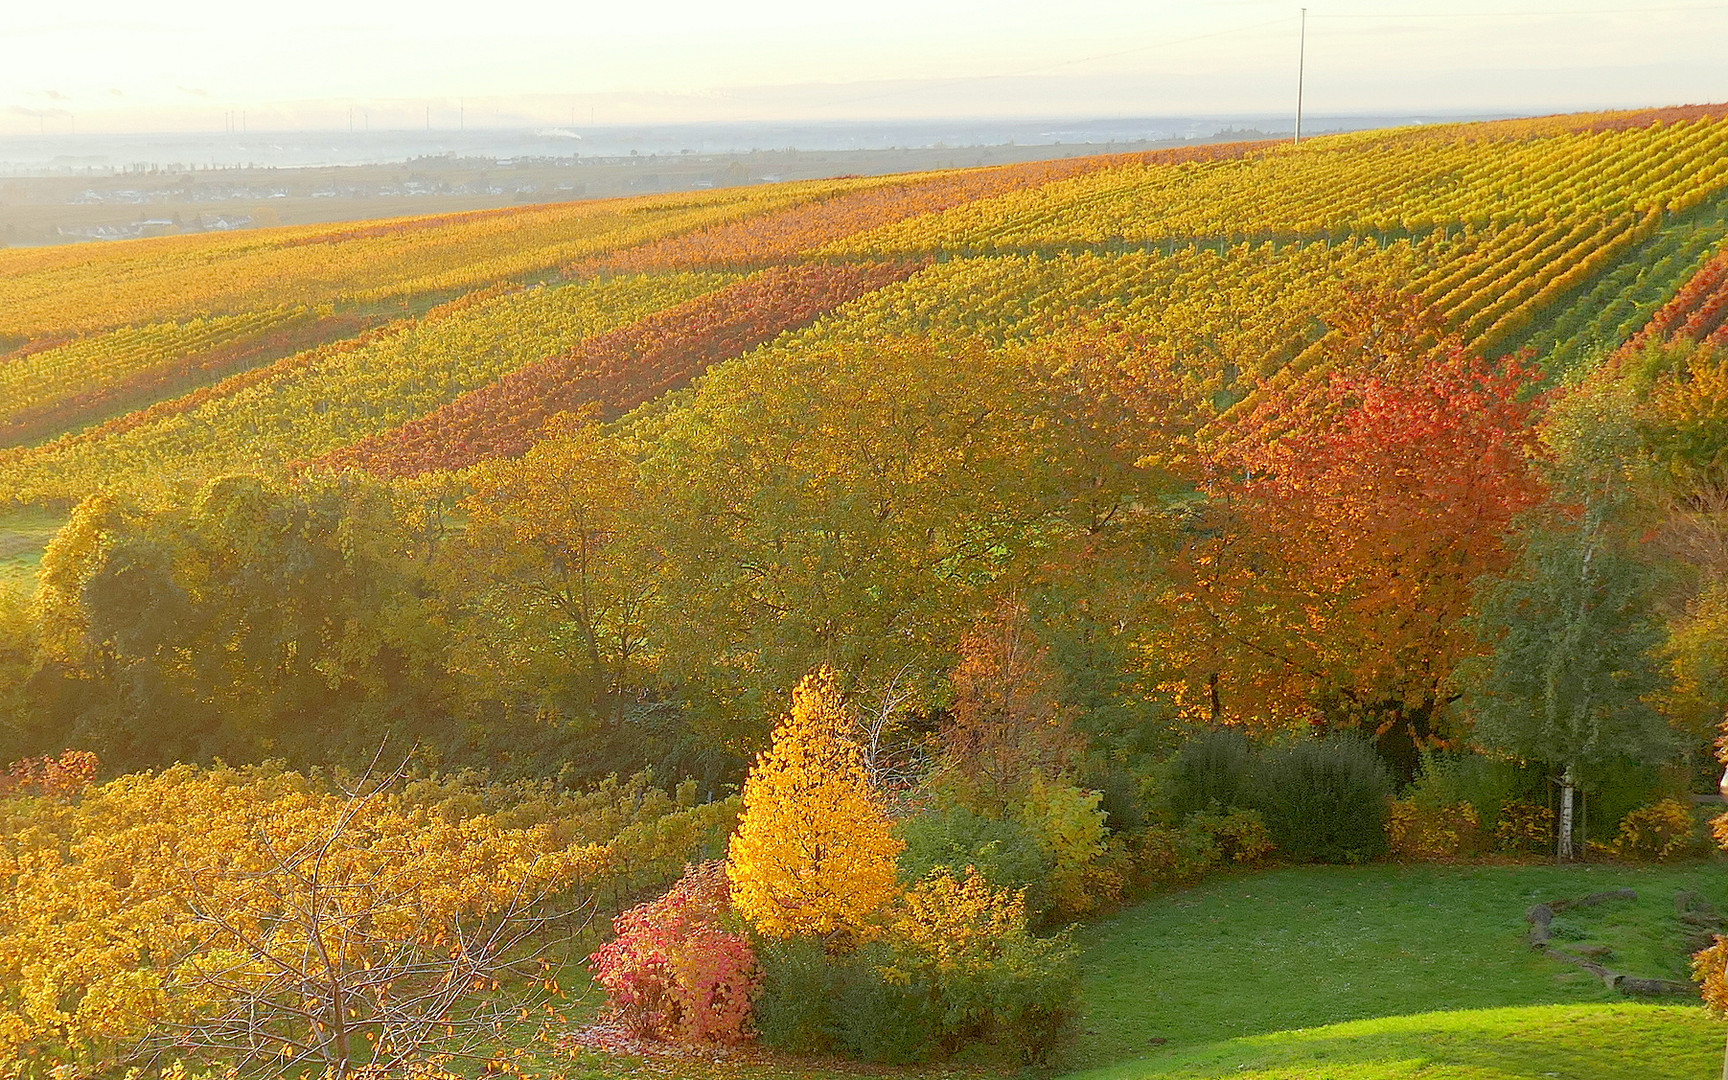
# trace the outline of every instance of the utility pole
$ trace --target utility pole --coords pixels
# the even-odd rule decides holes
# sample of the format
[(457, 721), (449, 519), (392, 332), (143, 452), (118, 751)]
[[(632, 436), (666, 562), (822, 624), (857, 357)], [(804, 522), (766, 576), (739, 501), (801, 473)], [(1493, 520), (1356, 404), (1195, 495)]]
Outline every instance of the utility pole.
[(1305, 69), (1305, 39), (1306, 7), (1302, 7), (1299, 37), (1299, 60), (1296, 110), (1295, 133), (1293, 142), (1299, 143), (1301, 138), (1303, 93)]

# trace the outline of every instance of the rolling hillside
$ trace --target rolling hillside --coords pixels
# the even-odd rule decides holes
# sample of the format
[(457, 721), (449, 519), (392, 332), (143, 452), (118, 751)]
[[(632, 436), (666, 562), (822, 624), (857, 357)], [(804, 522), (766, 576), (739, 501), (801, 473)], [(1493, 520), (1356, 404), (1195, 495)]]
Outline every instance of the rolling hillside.
[(903, 177), (824, 181), (340, 226), (0, 253), (0, 502), (60, 508), (103, 486), (146, 495), (237, 470), (275, 475), (343, 465), (406, 476), (524, 450), (556, 411), (593, 406), (613, 418), (751, 351), (766, 365), (810, 345), (912, 336), (1000, 349), (1099, 324), (1135, 335), (1149, 348), (1203, 361), (1220, 418), (1272, 387), (1316, 376), (1338, 331), (1327, 322), (1350, 290), (1394, 290), (1418, 295), (1473, 349), (1495, 356), (1530, 349), (1551, 377), (1638, 336), (1722, 340), (1728, 293), (1721, 252), (1728, 229), (1728, 106), (1403, 129), (1275, 144), (1249, 143)]

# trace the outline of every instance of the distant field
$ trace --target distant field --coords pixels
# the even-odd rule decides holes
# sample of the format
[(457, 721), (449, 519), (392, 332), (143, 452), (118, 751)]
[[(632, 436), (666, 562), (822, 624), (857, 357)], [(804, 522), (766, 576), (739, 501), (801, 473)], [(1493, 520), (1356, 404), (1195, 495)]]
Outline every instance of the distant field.
[[(192, 171), (166, 169), (98, 176), (62, 175), (0, 178), (0, 247), (68, 244), (120, 238), (354, 221), (418, 214), (437, 214), (812, 179), (845, 174), (870, 175), (970, 167), (1099, 153), (1099, 145), (1039, 145), (815, 151), (768, 149), (736, 154), (647, 154), (631, 157), (595, 157), (498, 163), (474, 158), (428, 158), (390, 165), (285, 168), (245, 167)], [(1121, 146), (1131, 151), (1161, 144)]]

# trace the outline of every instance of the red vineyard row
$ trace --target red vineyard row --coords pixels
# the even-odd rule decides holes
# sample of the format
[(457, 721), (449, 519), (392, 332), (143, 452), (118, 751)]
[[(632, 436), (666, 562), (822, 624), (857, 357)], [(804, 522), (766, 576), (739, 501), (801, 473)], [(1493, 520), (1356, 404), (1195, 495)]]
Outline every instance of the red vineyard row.
[(852, 192), (666, 238), (567, 267), (571, 276), (673, 269), (757, 267), (792, 258), (857, 233), (989, 198), (1128, 163), (1172, 164), (1240, 159), (1267, 148), (1271, 142), (1248, 142), (1209, 145), (1128, 155), (1109, 155), (1036, 162), (942, 175), (926, 179)]
[(1647, 325), (1625, 347), (1631, 351), (1653, 342), (1685, 340), (1728, 345), (1728, 250), (1709, 261), (1696, 272), (1668, 303), (1658, 310)]
[(920, 263), (778, 267), (654, 314), (630, 325), (586, 340), (570, 352), (529, 365), (486, 386), (467, 393), (434, 412), (326, 455), (317, 464), (334, 468), (357, 467), (383, 476), (412, 477), (428, 471), (461, 469), (487, 458), (518, 455), (529, 449), (554, 415), (592, 404), (605, 416), (616, 416), (690, 381), (711, 365), (808, 324), (837, 307), (913, 274)]

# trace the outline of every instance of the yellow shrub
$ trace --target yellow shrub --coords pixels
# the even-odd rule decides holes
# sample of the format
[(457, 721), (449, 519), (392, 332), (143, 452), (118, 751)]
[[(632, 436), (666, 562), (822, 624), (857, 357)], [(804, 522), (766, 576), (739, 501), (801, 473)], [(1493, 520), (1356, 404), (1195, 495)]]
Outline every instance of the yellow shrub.
[(1610, 846), (1612, 853), (1622, 858), (1664, 860), (1686, 854), (1698, 847), (1701, 839), (1697, 822), (1689, 805), (1676, 798), (1668, 798), (1651, 805), (1633, 810), (1622, 820), (1616, 838)]
[(1469, 856), (1480, 850), (1483, 838), (1479, 815), (1471, 804), (1463, 802), (1434, 806), (1411, 799), (1391, 801), (1387, 824), (1390, 849), (1396, 858), (1424, 861), (1444, 861)]
[(1506, 852), (1541, 853), (1554, 842), (1554, 815), (1552, 809), (1544, 805), (1515, 800), (1502, 806), (1495, 829), (1495, 845), (1498, 850)]
[(1066, 784), (1046, 782), (1041, 776), (1034, 780), (1019, 811), (1020, 821), (1032, 831), (1053, 864), (1049, 878), (1050, 894), (1058, 910), (1067, 915), (1080, 915), (1121, 894), (1121, 875), (1111, 867), (1099, 865), (1107, 855), (1105, 815), (1099, 808), (1101, 794)]

